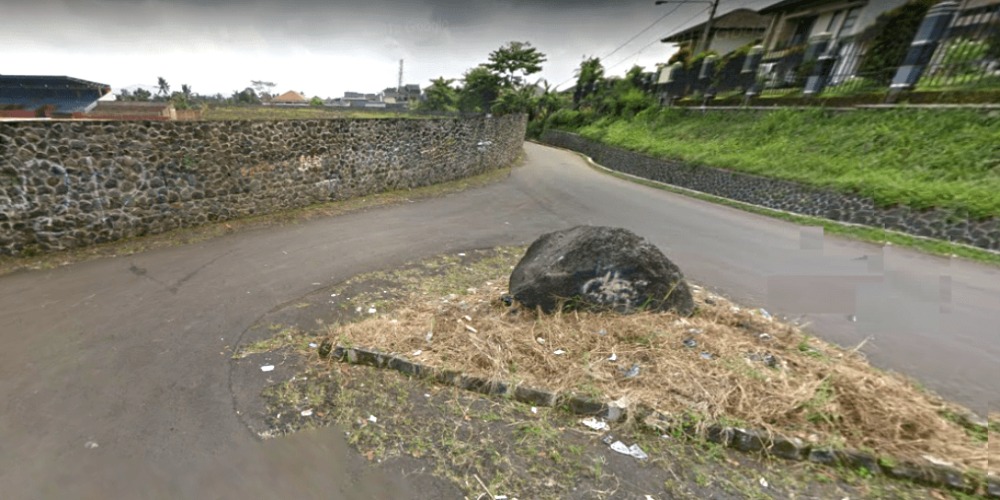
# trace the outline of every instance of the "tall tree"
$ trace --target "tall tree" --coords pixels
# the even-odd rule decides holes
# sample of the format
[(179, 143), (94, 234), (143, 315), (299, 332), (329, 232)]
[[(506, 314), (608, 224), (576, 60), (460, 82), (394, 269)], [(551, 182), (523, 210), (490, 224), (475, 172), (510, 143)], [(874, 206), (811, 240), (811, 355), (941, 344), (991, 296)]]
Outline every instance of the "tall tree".
[(574, 105), (578, 107), (586, 98), (594, 92), (598, 85), (604, 78), (604, 68), (599, 58), (595, 57), (591, 57), (584, 60), (576, 71), (577, 79), (576, 87), (574, 93)]
[(186, 100), (188, 101), (191, 99), (192, 95), (192, 91), (191, 86), (182, 83), (181, 92)]
[(158, 77), (158, 85), (157, 83), (159, 89), (158, 93), (163, 97), (167, 97), (170, 92), (170, 87), (164, 77)]
[(143, 88), (139, 88), (134, 91), (132, 100), (142, 102), (149, 101), (152, 96), (151, 92)]
[(467, 71), (464, 75), (463, 84), (458, 93), (458, 108), (464, 112), (488, 112), (499, 95), (501, 87), (501, 78), (483, 64)]
[(130, 101), (134, 100), (132, 95), (127, 89), (123, 89), (119, 91), (119, 92), (116, 98), (117, 101)]
[(545, 55), (532, 46), (530, 42), (523, 42), (513, 41), (492, 52), (489, 57), (489, 61), (485, 66), (499, 76), (503, 88), (513, 88), (522, 86), (525, 77), (538, 72), (542, 69), (541, 64), (547, 60)]
[(277, 85), (274, 83), (269, 81), (257, 80), (251, 80), (251, 86), (261, 98), (272, 98), (272, 89)]
[(418, 110), (435, 111), (456, 111), (457, 94), (456, 90), (451, 86), (455, 79), (447, 79), (440, 77), (431, 81), (431, 86), (426, 89), (425, 94), (425, 98), (418, 106)]

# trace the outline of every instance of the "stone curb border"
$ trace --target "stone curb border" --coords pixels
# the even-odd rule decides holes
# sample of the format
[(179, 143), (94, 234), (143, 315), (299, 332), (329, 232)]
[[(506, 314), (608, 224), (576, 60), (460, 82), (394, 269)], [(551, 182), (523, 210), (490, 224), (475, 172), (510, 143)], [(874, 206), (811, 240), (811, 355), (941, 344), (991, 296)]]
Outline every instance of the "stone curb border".
[[(365, 348), (335, 346), (326, 340), (319, 347), (319, 356), (351, 364), (391, 369), (405, 375), (433, 380), (443, 385), (456, 387), (485, 395), (506, 397), (522, 403), (544, 407), (562, 407), (574, 415), (598, 417), (610, 422), (622, 422), (631, 417), (643, 427), (661, 433), (683, 432), (686, 436), (703, 438), (710, 442), (743, 452), (756, 453), (797, 461), (807, 461), (824, 465), (852, 468), (865, 467), (869, 472), (928, 486), (948, 489), (972, 495), (984, 494), (989, 498), (1000, 498), (1000, 477), (964, 472), (956, 467), (894, 460), (858, 450), (840, 450), (813, 446), (797, 438), (790, 438), (763, 431), (711, 424), (702, 432), (693, 424), (641, 405), (631, 409), (596, 399), (571, 393), (561, 393), (467, 375), (461, 372), (432, 367), (389, 354)], [(974, 426), (979, 424), (968, 420), (963, 425)]]

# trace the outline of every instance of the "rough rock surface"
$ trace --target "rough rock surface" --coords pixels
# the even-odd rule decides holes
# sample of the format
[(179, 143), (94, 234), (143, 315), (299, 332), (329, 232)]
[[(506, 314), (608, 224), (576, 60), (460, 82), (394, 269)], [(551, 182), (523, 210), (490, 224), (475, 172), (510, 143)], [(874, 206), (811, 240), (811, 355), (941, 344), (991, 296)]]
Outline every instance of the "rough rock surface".
[(694, 309), (692, 296), (680, 270), (656, 247), (628, 230), (608, 227), (578, 226), (571, 229), (545, 234), (533, 243), (512, 273), (510, 280), (510, 293), (521, 303), (530, 308), (540, 307), (545, 312), (554, 312), (561, 303), (589, 310), (611, 310), (622, 313), (630, 313), (641, 309), (660, 311), (671, 310), (684, 315), (690, 315)]
[(0, 122), (0, 255), (17, 255), (60, 250), (272, 212), (392, 190), (409, 189), (476, 175), (511, 164), (522, 150), (525, 127), (524, 115), (436, 119), (357, 119), (189, 122), (86, 121)]

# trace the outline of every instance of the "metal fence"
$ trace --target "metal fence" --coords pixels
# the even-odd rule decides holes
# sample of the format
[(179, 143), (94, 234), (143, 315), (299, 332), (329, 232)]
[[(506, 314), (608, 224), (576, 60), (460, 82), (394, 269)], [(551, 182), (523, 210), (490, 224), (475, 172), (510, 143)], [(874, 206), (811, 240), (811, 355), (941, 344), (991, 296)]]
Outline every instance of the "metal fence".
[(940, 43), (917, 86), (921, 90), (946, 90), (960, 88), (1000, 88), (1000, 4), (974, 9), (970, 9), (960, 12), (951, 24), (944, 40)]

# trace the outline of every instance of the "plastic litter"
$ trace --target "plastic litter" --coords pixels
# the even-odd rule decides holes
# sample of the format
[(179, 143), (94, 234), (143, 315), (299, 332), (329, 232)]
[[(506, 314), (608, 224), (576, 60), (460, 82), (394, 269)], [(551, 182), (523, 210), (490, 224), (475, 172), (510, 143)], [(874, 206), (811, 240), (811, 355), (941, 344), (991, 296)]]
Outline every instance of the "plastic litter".
[(463, 257), (467, 256), (466, 255), (466, 253), (458, 253), (458, 256)]
[(707, 352), (703, 352), (699, 354), (702, 359), (709, 360), (713, 359), (713, 355)]
[(421, 355), (423, 351), (421, 350), (416, 350), (411, 354), (416, 357)]
[(610, 434), (608, 434), (603, 437), (602, 438), (602, 442), (605, 444), (610, 446), (616, 439)]
[(314, 348), (314, 349), (318, 347), (318, 344), (314, 342), (310, 342), (309, 345), (310, 348)]
[(631, 368), (626, 371), (624, 377), (627, 379), (636, 378), (640, 373), (640, 366), (637, 364), (633, 364)]
[(504, 305), (508, 307), (512, 306), (513, 302), (513, 298), (510, 294), (504, 294), (501, 296), (501, 300)]
[(597, 334), (600, 336), (605, 336), (607, 335), (607, 331), (604, 329), (602, 329), (597, 332)]
[(765, 478), (761, 477), (759, 480), (760, 485), (765, 488), (768, 488), (769, 485)]
[(562, 349), (558, 349), (554, 351), (553, 350), (553, 354), (559, 356), (557, 355), (562, 355), (566, 353), (566, 351)]
[(683, 345), (689, 348), (693, 348), (697, 346), (697, 342), (693, 339), (689, 338), (690, 339), (686, 339), (683, 341)]
[(703, 330), (699, 328), (692, 328), (687, 330), (688, 333), (694, 335), (703, 333)]
[(761, 316), (768, 320), (772, 320), (773, 318), (771, 314), (766, 310), (762, 308), (758, 310), (760, 311), (758, 312), (762, 315)]
[(537, 414), (538, 412), (538, 411), (537, 407), (531, 407), (530, 411), (534, 414)]
[(89, 441), (84, 444), (86, 449), (95, 449), (99, 447), (98, 443), (94, 441)]
[(300, 415), (304, 417), (308, 417), (313, 415), (313, 410), (309, 409), (301, 411), (300, 414)]
[(368, 418), (368, 421), (372, 423), (377, 423), (378, 419), (374, 415), (370, 415)]
[(581, 420), (581, 423), (593, 430), (598, 431), (603, 431), (611, 429), (606, 422), (592, 417), (585, 419)]
[(622, 454), (629, 455), (631, 454), (629, 447), (620, 441), (615, 441), (609, 446), (612, 450)]
[(772, 337), (770, 334), (766, 333), (762, 333), (759, 335), (759, 339), (763, 341), (768, 341), (772, 339)]
[(262, 372), (270, 372), (274, 370), (274, 365), (263, 365), (265, 366), (261, 366), (260, 368)]
[(633, 444), (628, 448), (629, 454), (639, 460), (644, 460), (648, 459), (648, 455), (637, 445), (639, 444)]
[(617, 360), (617, 355), (616, 353), (613, 353), (607, 358), (608, 360), (613, 362)]
[(469, 325), (464, 325), (465, 329), (470, 332), (473, 333), (478, 333), (478, 331), (473, 327)]
[(468, 322), (471, 322), (472, 320), (472, 318), (470, 316), (466, 315), (467, 316), (463, 316), (463, 319)]
[(540, 337), (536, 338), (536, 340), (539, 344), (543, 344), (544, 345), (546, 341), (545, 340), (544, 338)]
[(368, 313), (371, 314), (376, 314), (377, 312), (376, 308), (375, 307), (371, 307), (368, 309)]
[(433, 337), (433, 332), (427, 332), (426, 336), (425, 334), (425, 339), (428, 343), (432, 341)]

